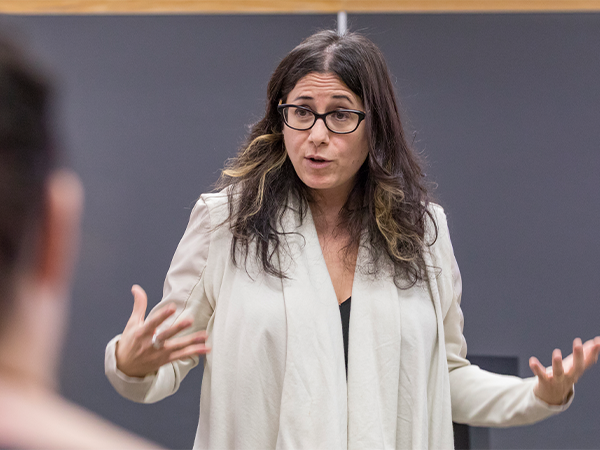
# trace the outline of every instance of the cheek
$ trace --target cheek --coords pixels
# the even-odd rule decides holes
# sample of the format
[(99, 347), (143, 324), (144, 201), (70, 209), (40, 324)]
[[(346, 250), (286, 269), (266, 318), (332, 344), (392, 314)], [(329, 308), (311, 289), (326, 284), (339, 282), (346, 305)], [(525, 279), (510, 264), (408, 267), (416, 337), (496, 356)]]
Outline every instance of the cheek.
[(351, 159), (353, 167), (357, 166), (359, 167), (363, 164), (366, 159), (368, 155), (368, 143), (366, 139), (362, 138), (356, 141), (352, 147), (352, 155)]
[(369, 150), (369, 145), (367, 137), (363, 129), (363, 132), (360, 137), (357, 143), (357, 158), (360, 167), (362, 165), (368, 156)]
[(355, 158), (353, 158), (352, 164), (349, 168), (353, 175), (356, 175), (365, 161), (367, 156), (367, 153), (361, 151), (360, 154), (356, 154)]
[(293, 156), (297, 153), (296, 148), (297, 150), (297, 145), (292, 136), (284, 130), (284, 144), (289, 157), (293, 160)]
[(361, 147), (363, 148), (365, 157), (368, 153), (369, 147), (369, 141), (366, 126), (361, 127), (361, 133), (360, 137)]

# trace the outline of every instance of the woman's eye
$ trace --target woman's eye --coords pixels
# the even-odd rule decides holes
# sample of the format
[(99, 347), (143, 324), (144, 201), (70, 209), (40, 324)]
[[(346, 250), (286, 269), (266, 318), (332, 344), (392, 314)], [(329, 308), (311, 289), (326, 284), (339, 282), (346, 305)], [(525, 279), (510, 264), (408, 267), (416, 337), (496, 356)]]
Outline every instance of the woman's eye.
[(349, 119), (350, 117), (350, 113), (346, 111), (337, 111), (332, 114), (333, 118), (337, 121), (344, 121)]
[(304, 123), (308, 123), (313, 120), (314, 120), (314, 116), (310, 111), (302, 109), (296, 108), (295, 107), (294, 115), (294, 119), (300, 122)]
[(310, 112), (309, 112), (305, 110), (296, 108), (295, 110), (295, 114), (297, 117), (302, 118), (306, 117), (310, 115)]

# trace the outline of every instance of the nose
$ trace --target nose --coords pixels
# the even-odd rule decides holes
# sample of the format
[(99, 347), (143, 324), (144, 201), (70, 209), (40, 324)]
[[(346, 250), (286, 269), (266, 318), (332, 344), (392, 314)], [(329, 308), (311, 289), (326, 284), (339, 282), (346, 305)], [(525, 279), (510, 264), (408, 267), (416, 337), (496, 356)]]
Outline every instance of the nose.
[(317, 147), (323, 144), (328, 144), (329, 140), (329, 131), (326, 126), (323, 118), (318, 118), (310, 131), (309, 140)]

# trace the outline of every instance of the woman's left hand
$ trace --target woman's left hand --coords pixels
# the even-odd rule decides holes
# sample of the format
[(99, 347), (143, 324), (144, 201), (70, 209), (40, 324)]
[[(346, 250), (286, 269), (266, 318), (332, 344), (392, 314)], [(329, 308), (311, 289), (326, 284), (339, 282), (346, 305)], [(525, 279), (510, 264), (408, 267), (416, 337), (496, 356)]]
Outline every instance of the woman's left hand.
[(551, 405), (560, 405), (565, 403), (575, 384), (585, 371), (597, 362), (600, 351), (600, 335), (595, 338), (589, 340), (583, 344), (580, 338), (575, 339), (573, 343), (573, 353), (563, 360), (560, 349), (555, 349), (552, 356), (552, 366), (546, 369), (536, 357), (531, 357), (529, 361), (529, 365), (534, 374), (538, 377), (538, 383), (534, 389), (535, 395), (545, 402)]

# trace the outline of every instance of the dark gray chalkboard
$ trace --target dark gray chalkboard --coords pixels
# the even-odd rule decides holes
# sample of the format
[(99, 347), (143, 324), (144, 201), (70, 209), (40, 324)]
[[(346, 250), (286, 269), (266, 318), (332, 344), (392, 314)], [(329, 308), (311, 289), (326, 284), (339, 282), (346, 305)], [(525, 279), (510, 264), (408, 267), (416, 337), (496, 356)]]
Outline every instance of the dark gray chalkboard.
[[(573, 337), (589, 338), (599, 333), (600, 177), (600, 14), (435, 15), (349, 15), (350, 27), (367, 33), (384, 51), (395, 79), (414, 144), (426, 156), (430, 178), (439, 184), (436, 195), (448, 213), (455, 251), (463, 275), (465, 335), (474, 354), (518, 355), (521, 376), (529, 376), (527, 360), (534, 353), (546, 364), (555, 345), (567, 352)], [(195, 198), (211, 188), (225, 159), (235, 152), (249, 124), (261, 117), (267, 81), (278, 61), (304, 37), (321, 28), (335, 27), (334, 15), (250, 16), (0, 16), (1, 29), (19, 37), (60, 81), (57, 120), (70, 163), (81, 174), (87, 191), (81, 262), (73, 295), (73, 309), (61, 374), (62, 390), (67, 396), (115, 422), (172, 448), (191, 447), (197, 422), (201, 370), (193, 371), (176, 395), (155, 405), (136, 405), (117, 396), (103, 376), (103, 350), (106, 342), (123, 328), (131, 309), (130, 285), (138, 282), (147, 289), (152, 304), (160, 299), (163, 279)], [(578, 383), (575, 402), (568, 412), (535, 426), (490, 432), (491, 448), (599, 448), (600, 367)]]

